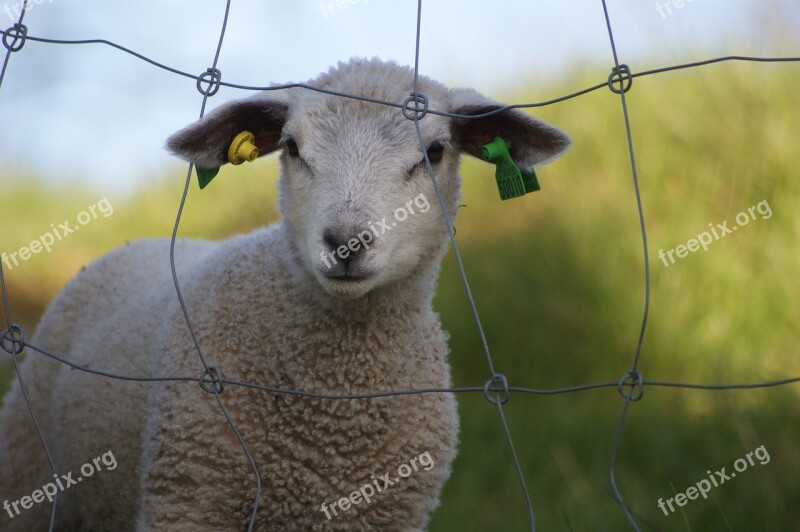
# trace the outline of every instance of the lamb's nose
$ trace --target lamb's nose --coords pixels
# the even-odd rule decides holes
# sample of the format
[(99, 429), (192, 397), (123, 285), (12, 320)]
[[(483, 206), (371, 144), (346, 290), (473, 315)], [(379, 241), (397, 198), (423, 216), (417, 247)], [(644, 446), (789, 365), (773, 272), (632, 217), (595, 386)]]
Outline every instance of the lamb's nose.
[[(327, 228), (323, 235), (323, 240), (329, 247), (332, 252), (336, 252), (339, 257), (343, 262), (348, 263), (356, 259), (358, 255), (362, 250), (360, 243), (354, 232), (338, 230), (334, 228)], [(359, 243), (359, 247), (354, 244), (350, 246), (353, 240)]]

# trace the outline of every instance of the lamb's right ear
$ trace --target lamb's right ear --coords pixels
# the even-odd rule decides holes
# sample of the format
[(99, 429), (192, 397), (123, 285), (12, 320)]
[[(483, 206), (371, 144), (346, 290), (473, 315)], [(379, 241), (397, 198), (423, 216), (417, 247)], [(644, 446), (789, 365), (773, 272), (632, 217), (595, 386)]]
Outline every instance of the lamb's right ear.
[(175, 133), (167, 139), (166, 147), (171, 153), (187, 161), (194, 163), (199, 170), (209, 170), (217, 168), (228, 162), (227, 155), (229, 147), (235, 136), (242, 131), (249, 131), (255, 135), (255, 143), (259, 150), (259, 156), (268, 154), (278, 148), (278, 144), (288, 111), (288, 98), (285, 91), (267, 91), (249, 98), (226, 103), (213, 111), (200, 120)]
[[(472, 119), (462, 118), (453, 120), (462, 150), (475, 157), (483, 158), (482, 148), (496, 137), (501, 137), (508, 145), (509, 152), (515, 164), (524, 171), (529, 171), (536, 165), (551, 161), (563, 153), (569, 146), (571, 141), (569, 136), (560, 129), (515, 108), (511, 108), (486, 117)], [(493, 101), (471, 89), (454, 88), (450, 92), (450, 113), (471, 116), (493, 112), (504, 107), (503, 104)]]

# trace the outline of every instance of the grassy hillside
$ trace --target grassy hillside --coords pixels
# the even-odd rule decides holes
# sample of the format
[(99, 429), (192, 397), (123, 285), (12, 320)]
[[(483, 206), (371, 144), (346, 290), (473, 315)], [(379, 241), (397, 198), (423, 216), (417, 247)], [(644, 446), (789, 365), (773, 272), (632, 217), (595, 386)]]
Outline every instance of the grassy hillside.
[[(636, 80), (628, 96), (647, 230), (652, 285), (650, 314), (640, 367), (646, 379), (711, 383), (749, 382), (800, 375), (800, 305), (799, 189), (796, 168), (800, 167), (797, 66), (737, 64), (730, 63)], [(473, 160), (464, 161), (464, 205), (456, 220), (457, 237), (498, 371), (507, 374), (512, 385), (548, 388), (619, 379), (631, 367), (645, 299), (642, 248), (619, 97), (603, 90), (535, 112), (572, 134), (575, 146), (566, 157), (540, 171), (541, 192), (508, 202), (499, 201), (490, 166)], [(800, 416), (797, 384), (768, 390), (710, 391), (648, 387), (643, 400), (631, 406), (615, 471), (620, 490), (643, 530), (791, 530), (799, 520)], [(513, 395), (505, 408), (541, 530), (621, 530), (627, 525), (611, 494), (608, 475), (610, 452), (623, 401), (614, 388), (554, 396)], [(31, 329), (49, 299), (84, 263), (129, 239), (170, 234), (185, 171), (177, 170), (129, 198), (109, 198), (115, 214), (97, 218), (47, 253), (37, 255), (7, 273), (14, 319)], [(430, 530), (527, 530), (527, 513), (496, 411), (480, 394), (459, 396), (462, 423), (461, 450)], [(274, 157), (245, 169), (225, 170), (208, 191), (191, 190), (181, 235), (220, 238), (276, 219)], [(102, 199), (90, 191), (53, 190), (21, 177), (2, 194), (0, 250), (17, 250), (47, 229)], [(451, 253), (447, 256), (435, 303), (451, 336), (451, 361), (456, 386), (484, 384), (488, 376), (484, 358)], [(734, 462), (763, 444), (770, 463), (755, 465), (667, 517), (657, 506), (658, 499), (672, 497), (725, 466), (730, 474)], [(754, 215), (733, 232), (666, 266), (658, 256), (719, 225), (736, 226), (736, 215), (752, 206)], [(602, 72), (552, 88), (551, 94), (584, 87), (606, 76)], [(523, 83), (504, 97), (511, 102), (537, 99)]]

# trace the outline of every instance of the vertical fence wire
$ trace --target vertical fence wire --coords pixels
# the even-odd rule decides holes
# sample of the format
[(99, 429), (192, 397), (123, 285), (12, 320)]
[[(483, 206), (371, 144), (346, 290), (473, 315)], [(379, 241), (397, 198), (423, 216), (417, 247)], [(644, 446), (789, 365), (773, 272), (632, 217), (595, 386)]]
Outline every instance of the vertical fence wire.
[[(421, 31), (422, 7), (422, 0), (418, 0), (415, 48), (415, 56), (413, 90), (411, 96), (415, 102), (415, 110), (413, 118), (415, 128), (428, 175), (434, 188), (456, 261), (458, 270), (478, 332), (486, 359), (490, 375), (486, 387), (499, 381), (504, 383), (507, 392), (507, 381), (505, 376), (496, 374), (488, 342), (484, 330), (472, 293), (456, 238), (452, 222), (449, 218), (446, 206), (427, 153), (427, 146), (418, 121), (424, 117), (424, 113), (420, 113), (418, 108), (419, 98), (425, 98), (418, 93), (420, 39)], [(494, 400), (486, 393), (486, 399), (495, 404), (503, 428), (503, 432), (510, 451), (516, 473), (527, 509), (530, 529), (535, 532), (535, 516), (532, 503), (521, 466), (503, 409), (504, 401), (499, 400), (496, 395)]]
[[(22, 328), (13, 324), (11, 314), (5, 279), (3, 264), (0, 260), (0, 294), (3, 300), (3, 306), (7, 328), (2, 335), (2, 346), (12, 357), (19, 386), (24, 398), (30, 417), (52, 473), (56, 478), (59, 474), (48, 446), (36, 413), (31, 402), (19, 363), (19, 356), (24, 350), (24, 335)], [(0, 87), (1, 89), (10, 60), (11, 54), (20, 51), (24, 45), (27, 30), (23, 24), (24, 17), (30, 0), (24, 0), (17, 22), (10, 28), (4, 32), (2, 42), (6, 49), (5, 55), (0, 73)], [(57, 492), (52, 500), (49, 528), (50, 532), (54, 528), (59, 497)], [(8, 37), (13, 35), (13, 40), (9, 42)]]
[[(175, 247), (177, 236), (191, 181), (193, 170), (193, 164), (189, 163), (184, 186), (170, 241), (169, 252), (170, 269), (177, 298), (188, 330), (192, 339), (197, 354), (204, 369), (200, 382), (201, 388), (205, 391), (213, 394), (219, 408), (236, 438), (246, 459), (253, 471), (256, 483), (256, 487), (253, 506), (248, 524), (248, 532), (252, 532), (255, 525), (262, 493), (262, 485), (258, 468), (239, 429), (221, 400), (222, 387), (219, 370), (214, 366), (209, 366), (205, 358), (190, 318), (188, 310), (181, 291), (175, 261)], [(231, 5), (231, 0), (226, 0), (224, 16), (212, 65), (207, 71), (198, 78), (197, 87), (202, 94), (202, 99), (199, 120), (204, 116), (208, 99), (218, 91), (221, 78), (221, 71), (217, 68), (227, 26)], [(207, 82), (204, 89), (203, 79)]]
[(623, 499), (615, 478), (615, 468), (618, 450), (621, 443), (623, 431), (631, 401), (637, 391), (635, 387), (638, 380), (639, 394), (636, 400), (640, 399), (643, 392), (641, 382), (641, 374), (637, 369), (647, 324), (650, 300), (650, 274), (646, 227), (635, 157), (633, 141), (626, 97), (626, 93), (630, 88), (633, 82), (627, 83), (625, 76), (630, 74), (628, 66), (620, 64), (606, 0), (601, 1), (614, 63), (614, 67), (610, 81), (610, 89), (614, 89), (614, 74), (618, 77), (620, 85), (618, 91), (620, 98), (624, 120), (628, 151), (637, 207), (642, 243), (644, 263), (644, 306), (640, 329), (631, 370), (629, 374), (633, 379), (629, 391), (624, 394), (624, 387), (619, 387), (624, 399), (622, 410), (613, 441), (609, 469), (609, 477), (615, 499), (620, 506), (629, 524), (638, 532), (639, 528), (635, 520), (629, 511)]

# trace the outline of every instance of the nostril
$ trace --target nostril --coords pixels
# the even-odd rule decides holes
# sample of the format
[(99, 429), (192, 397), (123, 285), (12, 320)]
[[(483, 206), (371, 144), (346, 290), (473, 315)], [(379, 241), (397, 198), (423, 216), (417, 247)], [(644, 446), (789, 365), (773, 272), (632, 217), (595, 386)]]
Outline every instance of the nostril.
[(358, 233), (350, 228), (342, 229), (335, 227), (330, 227), (323, 232), (323, 241), (329, 250), (329, 254), (340, 260), (345, 264), (350, 264), (360, 257), (365, 248), (362, 246), (363, 242), (356, 235)]
[(343, 245), (347, 246), (348, 237), (343, 233), (339, 233), (331, 229), (327, 229), (323, 235), (323, 239), (326, 244), (333, 250)]

